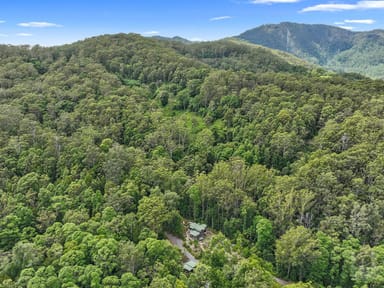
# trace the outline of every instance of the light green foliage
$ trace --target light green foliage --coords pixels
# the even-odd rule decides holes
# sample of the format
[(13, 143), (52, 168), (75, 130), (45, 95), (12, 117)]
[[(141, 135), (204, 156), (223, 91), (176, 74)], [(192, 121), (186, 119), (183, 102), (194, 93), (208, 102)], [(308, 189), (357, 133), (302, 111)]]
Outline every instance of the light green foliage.
[(102, 271), (99, 267), (93, 265), (89, 265), (85, 267), (84, 272), (78, 279), (82, 286), (96, 288), (102, 287), (101, 284), (102, 276), (103, 272)]
[(287, 277), (291, 277), (294, 279), (302, 280), (308, 278), (308, 274), (311, 270), (311, 266), (314, 261), (316, 261), (320, 254), (318, 250), (319, 243), (313, 236), (309, 230), (301, 226), (298, 226), (287, 231), (276, 243), (276, 259), (277, 265), (281, 274)]
[(145, 197), (140, 200), (138, 208), (138, 217), (139, 221), (154, 231), (158, 233), (163, 231), (163, 226), (169, 219), (169, 211), (166, 206), (164, 202), (163, 197), (157, 196), (152, 196), (148, 197)]
[(273, 260), (273, 251), (275, 239), (272, 223), (271, 221), (262, 217), (256, 217), (254, 221), (256, 223), (254, 223), (256, 230), (257, 239), (255, 245), (256, 248), (259, 252), (261, 257), (266, 260), (271, 261)]
[(118, 266), (117, 264), (118, 242), (114, 239), (102, 239), (97, 242), (95, 247), (92, 250), (92, 259), (96, 266), (97, 266), (103, 271), (104, 275), (109, 275), (116, 270)]
[(194, 288), (198, 288), (203, 287), (209, 283), (210, 281), (211, 268), (209, 266), (200, 263), (195, 269), (193, 273), (191, 275), (188, 280), (188, 287)]
[(106, 276), (102, 281), (102, 283), (103, 287), (110, 288), (116, 288), (120, 287), (120, 281), (118, 277), (116, 276)]
[(140, 282), (132, 273), (128, 272), (129, 273), (124, 273), (121, 277), (121, 287), (126, 288), (139, 288), (142, 286)]
[(278, 284), (274, 280), (271, 274), (267, 271), (262, 266), (259, 260), (254, 258), (251, 258), (246, 260), (241, 261), (234, 277), (233, 286), (234, 287), (278, 287)]

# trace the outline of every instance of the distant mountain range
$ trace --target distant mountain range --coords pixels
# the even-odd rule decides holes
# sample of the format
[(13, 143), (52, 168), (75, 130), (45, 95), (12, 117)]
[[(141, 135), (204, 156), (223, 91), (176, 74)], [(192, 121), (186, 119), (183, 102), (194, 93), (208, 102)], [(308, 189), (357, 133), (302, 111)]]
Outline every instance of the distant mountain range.
[(285, 22), (278, 24), (263, 25), (240, 34), (237, 38), (256, 44), (279, 50), (293, 54), (300, 58), (333, 70), (344, 72), (352, 72), (359, 73), (374, 78), (384, 78), (384, 30), (376, 30), (365, 32), (354, 32), (337, 27), (325, 25), (313, 25)]
[(177, 36), (173, 37), (166, 37), (158, 35), (155, 36), (152, 36), (153, 39), (169, 41), (182, 42), (180, 43), (189, 44), (194, 42), (187, 39)]

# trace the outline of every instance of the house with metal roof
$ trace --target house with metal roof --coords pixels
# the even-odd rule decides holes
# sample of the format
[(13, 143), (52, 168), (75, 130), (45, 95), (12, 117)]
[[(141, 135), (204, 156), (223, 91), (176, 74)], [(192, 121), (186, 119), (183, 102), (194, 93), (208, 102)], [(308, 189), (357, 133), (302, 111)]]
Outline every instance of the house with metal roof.
[(185, 271), (186, 270), (188, 272), (192, 272), (195, 267), (197, 266), (197, 262), (191, 260), (185, 263), (184, 263), (183, 267)]
[(191, 222), (189, 224), (189, 231), (188, 229), (189, 235), (190, 237), (197, 240), (203, 240), (206, 230), (207, 226), (206, 224), (202, 224)]

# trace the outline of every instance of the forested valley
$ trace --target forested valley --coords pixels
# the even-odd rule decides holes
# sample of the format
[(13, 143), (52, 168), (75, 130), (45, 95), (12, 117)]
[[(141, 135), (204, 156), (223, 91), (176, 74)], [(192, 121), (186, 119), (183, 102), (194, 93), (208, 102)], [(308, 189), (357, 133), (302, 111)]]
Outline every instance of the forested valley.
[[(130, 287), (197, 288), (280, 287), (275, 276), (290, 281), (289, 288), (334, 287), (384, 287), (384, 81), (366, 78), (357, 74), (336, 74), (308, 65), (293, 57), (233, 40), (186, 44), (181, 42), (152, 39), (133, 34), (119, 34), (95, 37), (68, 45), (45, 48), (38, 46), (0, 46), (0, 287), (52, 288), (67, 287)], [(182, 252), (165, 238), (166, 232), (183, 238), (186, 220), (205, 223), (213, 234), (208, 248), (197, 256), (200, 262), (192, 272), (183, 271)]]

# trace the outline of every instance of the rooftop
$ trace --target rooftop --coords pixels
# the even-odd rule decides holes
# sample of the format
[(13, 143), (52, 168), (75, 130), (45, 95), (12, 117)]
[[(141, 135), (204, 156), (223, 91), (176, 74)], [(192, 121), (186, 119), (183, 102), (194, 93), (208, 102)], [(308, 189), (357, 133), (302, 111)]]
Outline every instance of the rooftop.
[(200, 233), (201, 232), (206, 230), (207, 226), (206, 224), (202, 224), (191, 222), (189, 224), (189, 228), (192, 230), (194, 230)]
[(184, 263), (183, 267), (186, 271), (190, 272), (196, 267), (197, 263), (197, 262), (191, 260), (189, 261), (185, 263)]
[(189, 232), (191, 236), (195, 237), (199, 237), (200, 236), (200, 232), (199, 232), (195, 230), (190, 230)]

